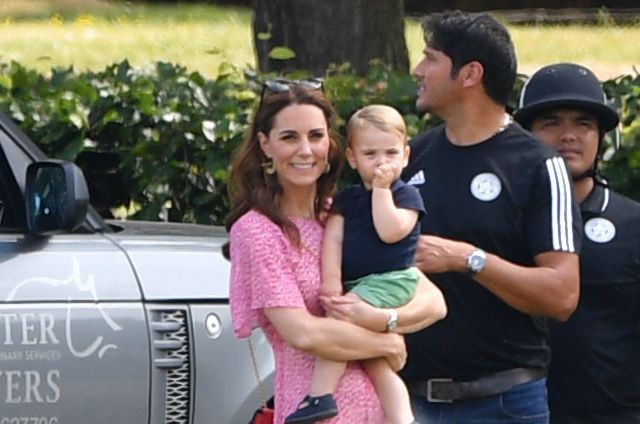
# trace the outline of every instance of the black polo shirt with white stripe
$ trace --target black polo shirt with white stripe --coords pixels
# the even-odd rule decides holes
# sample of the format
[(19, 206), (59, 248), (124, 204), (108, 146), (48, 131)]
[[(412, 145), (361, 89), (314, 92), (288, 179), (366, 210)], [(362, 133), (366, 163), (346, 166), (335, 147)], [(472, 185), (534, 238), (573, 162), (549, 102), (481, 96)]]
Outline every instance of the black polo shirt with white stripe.
[[(470, 146), (455, 146), (446, 137), (443, 125), (410, 142), (412, 151), (410, 163), (403, 173), (403, 179), (418, 188), (430, 212), (422, 222), (422, 232), (455, 240), (465, 241), (514, 263), (525, 266), (534, 265), (534, 256), (544, 252), (578, 252), (580, 245), (581, 219), (569, 176), (561, 157), (520, 127), (516, 122), (484, 142)], [(429, 328), (406, 337), (410, 357), (402, 375), (410, 381), (439, 377), (470, 380), (515, 367), (547, 367), (550, 353), (546, 341), (546, 319), (527, 315), (511, 307), (466, 274), (451, 272), (429, 275), (430, 279), (443, 291), (448, 307), (447, 317)]]
[(578, 308), (565, 323), (550, 322), (552, 356), (548, 379), (549, 399), (553, 423), (640, 423), (640, 204), (598, 184), (581, 205), (584, 228), (584, 236), (580, 259), (581, 275), (581, 294)]

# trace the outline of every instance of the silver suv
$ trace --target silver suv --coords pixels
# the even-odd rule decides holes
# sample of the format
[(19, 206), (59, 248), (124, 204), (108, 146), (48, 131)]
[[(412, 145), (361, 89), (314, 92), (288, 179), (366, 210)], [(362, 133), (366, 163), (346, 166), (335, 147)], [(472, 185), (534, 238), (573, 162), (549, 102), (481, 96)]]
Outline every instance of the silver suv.
[[(85, 179), (78, 167), (70, 162), (49, 160), (6, 116), (0, 114), (0, 424), (35, 424), (248, 423), (260, 402), (247, 342), (236, 340), (231, 327), (228, 299), (229, 264), (220, 253), (227, 236), (222, 228), (184, 224), (104, 221), (90, 205)], [(252, 338), (260, 374), (270, 397), (274, 365), (272, 351), (261, 332)]]

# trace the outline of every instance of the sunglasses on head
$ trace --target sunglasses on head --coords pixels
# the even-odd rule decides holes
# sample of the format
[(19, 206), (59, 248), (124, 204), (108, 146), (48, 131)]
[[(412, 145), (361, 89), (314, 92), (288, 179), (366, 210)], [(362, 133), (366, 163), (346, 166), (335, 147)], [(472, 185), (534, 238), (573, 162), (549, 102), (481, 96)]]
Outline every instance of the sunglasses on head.
[(280, 79), (268, 80), (264, 82), (261, 97), (261, 101), (269, 93), (282, 93), (291, 90), (293, 86), (298, 85), (313, 90), (323, 91), (323, 81), (319, 78), (309, 78), (311, 79), (294, 80)]

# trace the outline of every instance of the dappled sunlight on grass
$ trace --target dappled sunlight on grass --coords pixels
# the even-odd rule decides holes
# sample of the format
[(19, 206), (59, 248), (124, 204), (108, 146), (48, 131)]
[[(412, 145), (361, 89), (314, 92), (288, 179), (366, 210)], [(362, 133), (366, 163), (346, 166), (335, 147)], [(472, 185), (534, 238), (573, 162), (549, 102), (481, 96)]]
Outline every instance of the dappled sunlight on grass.
[[(171, 5), (143, 4), (97, 0), (0, 0), (0, 38), (2, 42), (0, 61), (6, 62), (14, 60), (45, 73), (53, 66), (72, 67), (80, 71), (87, 69), (98, 70), (126, 58), (136, 67), (159, 61), (177, 63), (209, 76), (215, 76), (221, 64), (226, 63), (242, 69), (255, 66), (250, 9), (209, 5)], [(633, 66), (640, 67), (640, 43), (630, 41), (640, 40), (640, 25), (619, 27), (609, 25), (595, 26), (511, 26), (510, 30), (516, 45), (521, 73), (529, 74), (545, 64), (562, 61), (575, 61), (591, 67), (601, 79), (608, 79), (624, 73), (633, 73)], [(418, 19), (407, 19), (406, 34), (411, 64), (415, 65), (421, 57), (423, 46), (422, 34)]]
[(16, 22), (8, 24), (0, 24), (0, 37), (3, 41), (3, 48), (0, 54), (0, 61), (16, 60), (26, 66), (31, 66), (43, 72), (55, 65), (65, 67), (73, 65), (78, 70), (90, 69), (99, 70), (110, 64), (127, 58), (133, 65), (140, 66), (157, 61), (165, 61), (180, 64), (208, 75), (215, 75), (221, 63), (228, 62), (243, 68), (254, 63), (250, 23), (242, 22), (232, 16), (224, 25), (201, 22), (178, 22), (170, 24), (124, 19), (111, 22), (95, 20), (86, 15), (73, 21), (61, 24), (59, 20), (53, 18), (47, 22)]
[(517, 53), (522, 67), (521, 72), (529, 74), (541, 66), (554, 62), (564, 61), (577, 62), (592, 68), (601, 79), (606, 79), (633, 72), (632, 65), (640, 70), (640, 43), (631, 40), (640, 40), (640, 27), (590, 26), (566, 26), (544, 27), (536, 26), (520, 27), (511, 27), (511, 33), (517, 48)]
[[(582, 26), (578, 25), (564, 26), (544, 26), (540, 25), (522, 26), (508, 26), (516, 48), (519, 65), (519, 72), (529, 75), (542, 66), (557, 62), (577, 62), (590, 67), (602, 79), (608, 79), (623, 74), (634, 74), (633, 65), (640, 71), (640, 43), (630, 40), (640, 40), (640, 26)], [(407, 20), (406, 35), (412, 65), (420, 60), (424, 45), (421, 29), (418, 20)]]

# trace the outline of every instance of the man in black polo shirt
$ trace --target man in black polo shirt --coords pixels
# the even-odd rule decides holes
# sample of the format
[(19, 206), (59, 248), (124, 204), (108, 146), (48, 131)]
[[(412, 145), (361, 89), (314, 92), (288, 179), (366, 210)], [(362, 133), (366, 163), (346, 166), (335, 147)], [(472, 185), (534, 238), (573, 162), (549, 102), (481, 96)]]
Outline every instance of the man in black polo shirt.
[(409, 388), (417, 421), (451, 423), (498, 422), (547, 423), (549, 417), (544, 376), (550, 355), (546, 340), (546, 316), (565, 321), (576, 307), (579, 294), (578, 260), (580, 217), (564, 162), (556, 152), (536, 140), (511, 119), (504, 109), (516, 76), (516, 59), (513, 45), (506, 28), (489, 15), (452, 12), (431, 17), (424, 24), (426, 46), (423, 58), (413, 71), (419, 83), (417, 108), (442, 118), (444, 124), (411, 141), (412, 156), (402, 178), (420, 190), (429, 214), (423, 221), (416, 263), (443, 292), (448, 306), (448, 316), (431, 327), (407, 336), (408, 362), (402, 374)]
[(562, 154), (571, 173), (584, 224), (584, 240), (580, 258), (581, 280), (581, 296), (577, 310), (567, 322), (552, 324), (550, 343), (552, 354), (548, 378), (548, 388), (552, 422), (560, 424), (583, 423), (640, 423), (640, 204), (612, 191), (598, 173), (598, 160), (602, 153), (604, 135), (616, 127), (619, 120), (617, 113), (608, 106), (600, 82), (590, 70), (582, 66), (564, 63), (543, 67), (529, 79), (521, 94), (521, 105), (515, 115), (516, 119), (548, 145)]

